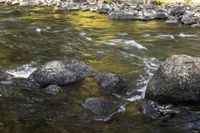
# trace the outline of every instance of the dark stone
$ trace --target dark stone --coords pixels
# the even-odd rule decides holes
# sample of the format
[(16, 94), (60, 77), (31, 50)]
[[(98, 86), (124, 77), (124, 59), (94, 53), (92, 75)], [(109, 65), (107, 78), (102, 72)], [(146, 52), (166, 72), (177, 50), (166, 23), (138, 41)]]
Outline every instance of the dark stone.
[(171, 10), (169, 14), (174, 16), (178, 16), (182, 15), (188, 10), (190, 10), (190, 7), (186, 6), (176, 6), (174, 7), (173, 7), (169, 10)]
[(14, 90), (13, 82), (11, 81), (0, 81), (0, 96), (7, 97), (11, 96), (13, 94)]
[(29, 77), (30, 78), (13, 78), (12, 81), (14, 86), (16, 87), (20, 87), (21, 89), (30, 90), (39, 89), (40, 87), (40, 86), (34, 79)]
[(126, 86), (125, 86), (123, 81), (122, 80), (117, 74), (109, 73), (101, 73), (103, 74), (99, 74), (95, 76), (95, 79), (99, 85), (100, 85), (103, 90), (103, 93), (108, 94), (113, 94), (122, 95), (126, 93)]
[(199, 21), (199, 17), (198, 17), (193, 14), (188, 13), (183, 15), (181, 20), (184, 24), (189, 25), (191, 25), (197, 23)]
[(80, 81), (84, 80), (84, 78), (90, 76), (90, 77), (95, 76), (96, 72), (91, 68), (84, 64), (74, 60), (69, 60), (67, 59), (63, 61), (52, 61), (45, 64), (45, 65), (38, 69), (34, 72), (31, 75), (36, 82), (42, 87), (46, 87), (50, 85), (67, 86)]
[(168, 15), (168, 14), (167, 10), (162, 8), (159, 8), (155, 10), (156, 14), (155, 15), (155, 19), (167, 19)]
[(176, 106), (172, 105), (160, 104), (156, 102), (148, 100), (145, 100), (142, 107), (142, 110), (145, 116), (155, 120), (153, 121), (160, 125), (167, 128), (168, 129), (172, 129), (172, 130), (176, 129), (179, 131), (186, 131), (190, 132), (195, 131), (200, 131), (200, 115), (198, 112), (200, 108), (200, 106), (188, 105), (180, 105)]
[(82, 106), (86, 109), (90, 110), (95, 116), (95, 119), (99, 121), (107, 121), (111, 118), (114, 113), (118, 111), (117, 105), (111, 101), (108, 101), (103, 99), (92, 97), (94, 98), (88, 98), (83, 104), (82, 102)]
[(1, 71), (0, 72), (0, 81), (5, 81), (10, 79), (14, 77), (14, 76), (11, 75), (5, 72)]
[(44, 92), (51, 95), (58, 95), (61, 88), (59, 86), (55, 85), (51, 85), (43, 89)]
[(173, 55), (173, 56), (169, 58), (162, 64), (160, 66), (150, 81), (149, 81), (146, 92), (146, 96), (144, 96), (148, 99), (151, 99), (159, 102), (168, 103), (188, 103), (186, 102), (193, 103), (199, 103), (200, 101), (200, 90), (199, 85), (200, 87), (200, 80), (199, 82), (200, 76), (200, 58), (197, 58), (185, 55)]

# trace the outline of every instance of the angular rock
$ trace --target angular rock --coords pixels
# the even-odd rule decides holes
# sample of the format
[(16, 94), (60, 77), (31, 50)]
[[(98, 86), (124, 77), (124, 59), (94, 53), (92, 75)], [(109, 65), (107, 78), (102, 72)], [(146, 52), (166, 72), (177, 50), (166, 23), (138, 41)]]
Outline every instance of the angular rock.
[(109, 73), (101, 73), (103, 74), (99, 74), (95, 76), (95, 79), (97, 82), (101, 87), (103, 91), (103, 93), (108, 94), (115, 94), (122, 95), (126, 93), (126, 87), (123, 82), (117, 74)]
[(38, 69), (34, 72), (31, 75), (36, 82), (42, 87), (46, 87), (50, 85), (67, 86), (80, 81), (84, 80), (85, 77), (89, 76), (93, 76), (96, 74), (95, 70), (84, 64), (74, 60), (69, 60), (67, 59), (63, 61), (52, 61), (45, 64), (45, 65)]
[(160, 66), (150, 81), (149, 80), (148, 86), (146, 92), (146, 96), (144, 96), (148, 99), (151, 99), (155, 101), (166, 103), (199, 103), (200, 101), (200, 90), (199, 85), (200, 87), (200, 80), (199, 82), (200, 76), (200, 58), (197, 58), (185, 55), (173, 55), (173, 56), (169, 58), (162, 64)]
[(199, 21), (199, 17), (198, 17), (193, 14), (188, 13), (183, 15), (181, 20), (184, 24), (189, 25), (191, 25), (197, 23)]

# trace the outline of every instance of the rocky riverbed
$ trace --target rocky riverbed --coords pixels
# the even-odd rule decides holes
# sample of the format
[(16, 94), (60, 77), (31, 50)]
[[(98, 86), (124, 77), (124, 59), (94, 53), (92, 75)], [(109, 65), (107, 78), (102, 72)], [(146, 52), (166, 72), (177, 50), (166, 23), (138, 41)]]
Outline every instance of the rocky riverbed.
[(138, 2), (134, 2), (130, 3), (126, 2), (119, 3), (119, 2), (89, 2), (79, 2), (51, 1), (23, 1), (19, 0), (9, 1), (4, 1), (2, 0), (1, 3), (5, 3), (13, 5), (28, 6), (58, 6), (59, 10), (58, 8), (55, 12), (79, 11), (77, 10), (96, 12), (100, 13), (107, 14), (110, 19), (115, 20), (130, 20), (135, 21), (140, 20), (140, 21), (161, 20), (165, 20), (166, 25), (167, 24), (175, 24), (180, 23), (191, 26), (191, 28), (199, 28), (200, 26), (200, 6), (195, 6), (195, 7), (180, 5), (173, 4), (168, 7), (161, 6), (153, 4), (144, 4), (140, 1)]

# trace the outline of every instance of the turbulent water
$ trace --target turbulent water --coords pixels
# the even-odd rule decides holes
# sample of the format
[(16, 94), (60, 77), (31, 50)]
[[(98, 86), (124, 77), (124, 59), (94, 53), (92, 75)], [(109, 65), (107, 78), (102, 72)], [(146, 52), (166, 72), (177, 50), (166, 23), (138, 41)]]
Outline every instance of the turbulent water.
[[(200, 57), (200, 30), (191, 28), (180, 24), (174, 25), (167, 25), (161, 21), (137, 22), (129, 21), (113, 21), (108, 19), (105, 15), (89, 12), (68, 12), (59, 14), (54, 12), (55, 8), (30, 8), (6, 7), (2, 5), (0, 8), (0, 69), (17, 77), (21, 77), (26, 78), (34, 71), (45, 62), (65, 58), (75, 59), (85, 63), (101, 72), (111, 72), (119, 74), (130, 87), (129, 97), (121, 98), (123, 102), (121, 109), (111, 114), (112, 118), (109, 122), (95, 121), (87, 110), (83, 108), (81, 104), (86, 98), (95, 97), (100, 97), (99, 86), (91, 79), (87, 79), (83, 82), (69, 87), (63, 90), (59, 96), (50, 96), (44, 95), (40, 92), (34, 92), (20, 91), (15, 96), (7, 98), (0, 98), (0, 132), (23, 133), (72, 133), (94, 133), (154, 133), (166, 133), (170, 132), (177, 133), (179, 130), (170, 126), (162, 126), (146, 117), (140, 112), (140, 103), (144, 97), (147, 82), (158, 67), (160, 63), (173, 54), (185, 54)], [(115, 96), (112, 100), (117, 101)]]

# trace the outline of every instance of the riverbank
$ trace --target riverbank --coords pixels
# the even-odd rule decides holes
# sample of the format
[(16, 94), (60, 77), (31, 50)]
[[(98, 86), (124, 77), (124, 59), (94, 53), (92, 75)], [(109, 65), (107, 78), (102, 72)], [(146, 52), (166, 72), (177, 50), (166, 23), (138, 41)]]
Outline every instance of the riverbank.
[(121, 3), (115, 2), (97, 2), (93, 3), (85, 2), (66, 2), (58, 0), (48, 1), (32, 1), (26, 2), (17, 0), (6, 2), (2, 0), (1, 3), (5, 3), (9, 5), (30, 6), (57, 6), (56, 13), (62, 13), (72, 11), (86, 11), (97, 12), (103, 14), (107, 14), (110, 19), (115, 20), (143, 21), (160, 20), (164, 20), (166, 24), (175, 24), (179, 23), (183, 24), (188, 25), (192, 28), (200, 28), (200, 6), (194, 6), (196, 7), (189, 6), (171, 5), (170, 7), (166, 7), (158, 5), (152, 4), (131, 3), (125, 2)]

